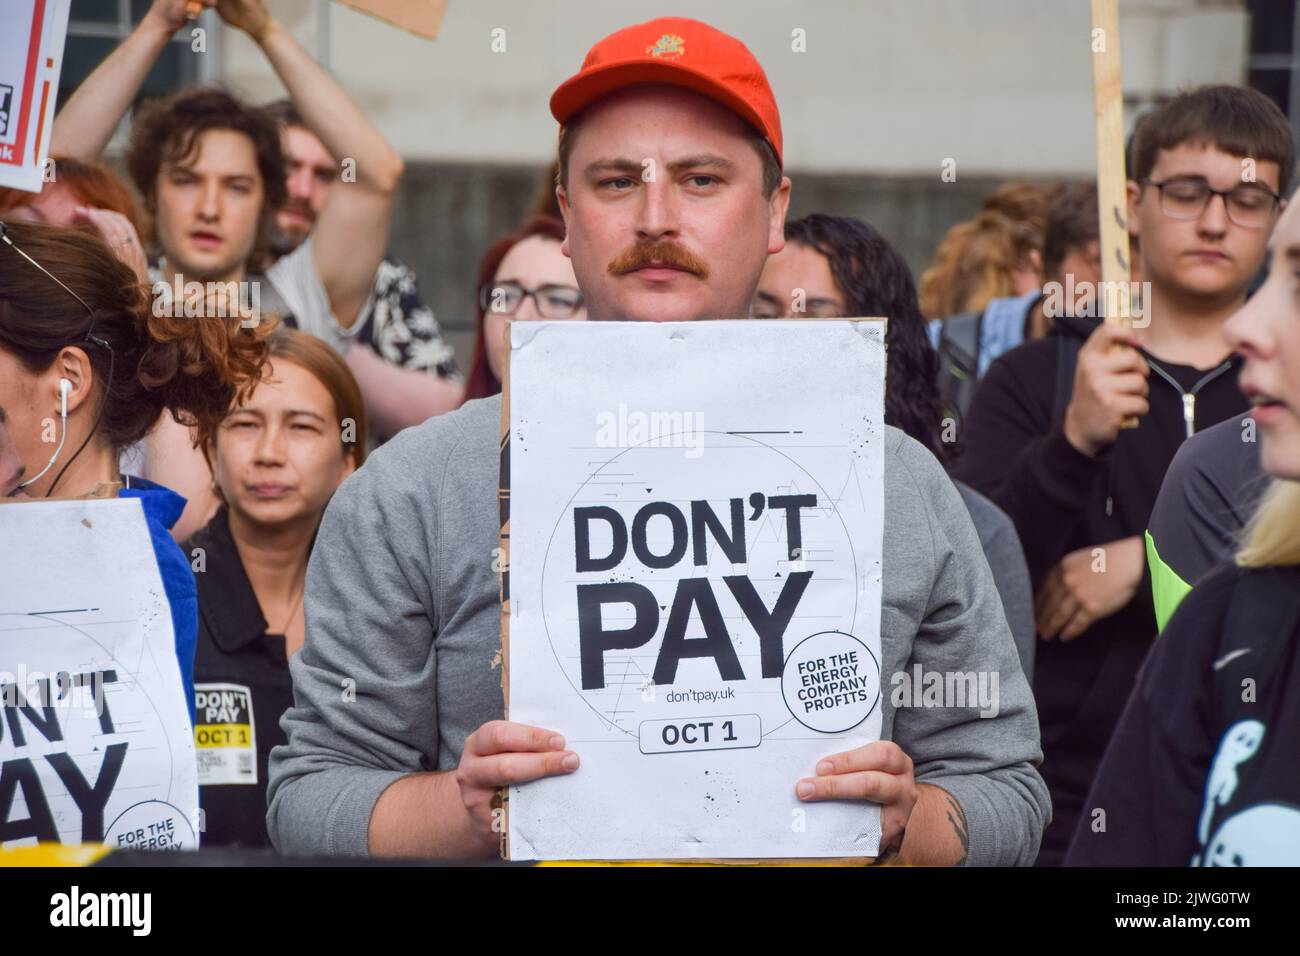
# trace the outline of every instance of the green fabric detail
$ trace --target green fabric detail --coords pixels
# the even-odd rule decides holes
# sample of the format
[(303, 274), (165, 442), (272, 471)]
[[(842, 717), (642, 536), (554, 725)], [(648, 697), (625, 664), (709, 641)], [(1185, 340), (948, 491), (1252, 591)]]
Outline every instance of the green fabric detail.
[(1151, 533), (1148, 529), (1145, 534), (1147, 561), (1151, 576), (1153, 599), (1158, 628), (1162, 632), (1170, 618), (1192, 587), (1179, 576), (1160, 556)]

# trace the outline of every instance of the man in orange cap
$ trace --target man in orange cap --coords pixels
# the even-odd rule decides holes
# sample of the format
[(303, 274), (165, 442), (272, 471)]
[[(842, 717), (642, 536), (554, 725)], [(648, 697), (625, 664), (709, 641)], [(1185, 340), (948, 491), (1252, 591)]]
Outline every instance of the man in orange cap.
[[(281, 852), (412, 855), (463, 858), (495, 855), (499, 841), (497, 789), (578, 770), (580, 759), (557, 731), (502, 721), (500, 597), (493, 557), (498, 541), (497, 487), (501, 401), (497, 395), (403, 432), (373, 455), (337, 492), (322, 522), (308, 575), (306, 643), (291, 662), (296, 704), (281, 721), (290, 741), (271, 755), (268, 830)], [(594, 46), (579, 73), (556, 89), (550, 105), (561, 126), (557, 196), (568, 228), (565, 243), (592, 320), (674, 321), (746, 317), (767, 255), (781, 250), (790, 183), (782, 174), (782, 137), (775, 100), (760, 65), (741, 42), (697, 21), (667, 17), (619, 31)], [(787, 784), (803, 799), (868, 799), (882, 806), (882, 852), (916, 863), (1028, 864), (1050, 815), (1045, 786), (1032, 766), (1041, 758), (1033, 704), (988, 567), (960, 498), (933, 456), (892, 428), (886, 430), (882, 672), (982, 673), (1001, 689), (991, 714), (969, 707), (895, 703), (883, 712), (883, 740), (821, 761), (814, 776)]]

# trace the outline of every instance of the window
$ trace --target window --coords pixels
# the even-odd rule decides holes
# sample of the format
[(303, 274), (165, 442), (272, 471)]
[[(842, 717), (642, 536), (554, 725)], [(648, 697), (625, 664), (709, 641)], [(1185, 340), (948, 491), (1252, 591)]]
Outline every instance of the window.
[[(126, 37), (149, 9), (150, 0), (72, 0), (64, 59), (59, 87), (58, 104), (60, 108), (83, 81)], [(217, 47), (220, 30), (215, 29), (215, 14), (206, 11), (193, 26), (205, 29), (206, 52), (198, 53), (192, 50), (193, 36), (191, 29), (180, 29), (148, 74), (133, 106), (146, 99), (169, 94), (183, 87), (212, 79), (219, 74), (219, 51)]]
[(1273, 99), (1289, 117), (1298, 146), (1300, 144), (1300, 13), (1298, 0), (1248, 0), (1247, 5), (1251, 18), (1247, 84)]

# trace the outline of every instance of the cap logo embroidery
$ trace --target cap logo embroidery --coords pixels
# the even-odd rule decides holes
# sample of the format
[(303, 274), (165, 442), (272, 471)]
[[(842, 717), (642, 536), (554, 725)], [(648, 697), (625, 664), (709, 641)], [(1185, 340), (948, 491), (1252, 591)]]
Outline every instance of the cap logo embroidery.
[(684, 40), (680, 35), (665, 34), (652, 46), (646, 48), (647, 54), (657, 58), (666, 57), (675, 59), (684, 53)]

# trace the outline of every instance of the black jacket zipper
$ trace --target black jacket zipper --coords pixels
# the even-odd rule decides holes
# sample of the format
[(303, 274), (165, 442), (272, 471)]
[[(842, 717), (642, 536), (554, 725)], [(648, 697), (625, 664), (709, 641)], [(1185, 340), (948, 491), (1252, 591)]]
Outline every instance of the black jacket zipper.
[(1144, 356), (1148, 366), (1178, 391), (1182, 399), (1186, 437), (1190, 438), (1195, 432), (1195, 414), (1196, 396), (1203, 387), (1233, 367), (1231, 357), (1199, 379), (1190, 390), (1184, 390), (1176, 380), (1150, 357)]

